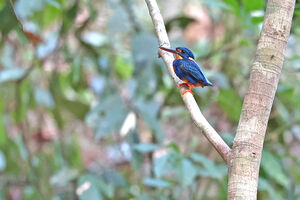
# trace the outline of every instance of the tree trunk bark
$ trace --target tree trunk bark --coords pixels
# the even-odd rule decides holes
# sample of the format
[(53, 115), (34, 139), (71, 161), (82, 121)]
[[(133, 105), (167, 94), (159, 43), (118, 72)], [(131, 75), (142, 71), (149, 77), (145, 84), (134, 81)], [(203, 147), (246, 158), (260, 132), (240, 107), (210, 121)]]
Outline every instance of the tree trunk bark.
[(264, 22), (257, 48), (255, 60), (252, 66), (248, 91), (245, 96), (239, 123), (237, 130), (228, 164), (229, 165), (228, 200), (257, 200), (257, 191), (260, 163), (263, 146), (264, 138), (271, 109), (279, 81), (284, 58), (284, 53), (286, 48), (291, 26), (295, 3), (295, 0), (268, 0)]

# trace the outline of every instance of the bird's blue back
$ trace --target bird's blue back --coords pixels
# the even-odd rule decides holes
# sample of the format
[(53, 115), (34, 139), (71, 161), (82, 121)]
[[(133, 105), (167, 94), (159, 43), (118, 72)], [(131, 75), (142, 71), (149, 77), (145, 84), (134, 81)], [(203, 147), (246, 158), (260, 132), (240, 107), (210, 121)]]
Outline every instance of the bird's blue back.
[(199, 65), (194, 61), (190, 59), (184, 58), (180, 59), (178, 59), (174, 60), (173, 64), (176, 75), (182, 80), (186, 79), (189, 82), (195, 85), (199, 84), (198, 83), (204, 86), (211, 86), (213, 85), (204, 75)]

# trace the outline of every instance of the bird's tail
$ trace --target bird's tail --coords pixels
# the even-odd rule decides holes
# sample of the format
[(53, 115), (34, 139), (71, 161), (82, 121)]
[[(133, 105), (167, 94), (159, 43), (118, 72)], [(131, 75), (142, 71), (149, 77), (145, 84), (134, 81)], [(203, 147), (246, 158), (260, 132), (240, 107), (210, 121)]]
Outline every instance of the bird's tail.
[(212, 83), (208, 80), (205, 81), (205, 86), (213, 86), (213, 83)]

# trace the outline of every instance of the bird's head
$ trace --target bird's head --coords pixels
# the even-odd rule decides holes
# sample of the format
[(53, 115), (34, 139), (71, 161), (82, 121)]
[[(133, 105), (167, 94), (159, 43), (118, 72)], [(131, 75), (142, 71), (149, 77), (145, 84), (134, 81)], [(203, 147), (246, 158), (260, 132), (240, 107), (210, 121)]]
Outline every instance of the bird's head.
[(192, 51), (187, 48), (183, 47), (176, 47), (175, 49), (163, 47), (158, 47), (162, 50), (170, 52), (176, 55), (176, 59), (180, 59), (184, 58), (192, 60), (194, 60), (194, 56), (192, 52)]

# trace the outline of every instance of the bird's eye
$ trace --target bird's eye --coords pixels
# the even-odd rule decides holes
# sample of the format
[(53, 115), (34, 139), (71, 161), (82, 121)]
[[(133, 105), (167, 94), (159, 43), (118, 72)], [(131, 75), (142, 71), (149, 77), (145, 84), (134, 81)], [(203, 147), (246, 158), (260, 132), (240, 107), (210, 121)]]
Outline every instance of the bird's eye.
[(185, 50), (182, 50), (182, 53), (185, 53)]

